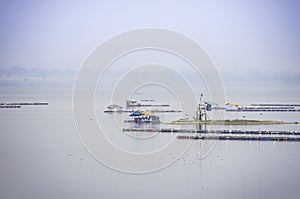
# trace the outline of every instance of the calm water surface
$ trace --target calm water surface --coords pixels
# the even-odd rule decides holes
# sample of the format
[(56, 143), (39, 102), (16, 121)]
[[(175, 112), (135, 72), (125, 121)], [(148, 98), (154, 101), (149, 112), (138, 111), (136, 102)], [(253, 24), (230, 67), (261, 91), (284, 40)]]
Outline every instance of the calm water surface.
[[(0, 174), (0, 198), (141, 198), (258, 198), (299, 198), (300, 172), (300, 143), (218, 141), (195, 141), (185, 154), (168, 167), (148, 174), (131, 174), (119, 172), (109, 168), (98, 162), (85, 150), (77, 134), (72, 115), (72, 101), (71, 90), (44, 95), (39, 91), (33, 94), (18, 92), (13, 92), (1, 95), (1, 101), (48, 101), (50, 106), (40, 107), (24, 107), (20, 109), (0, 110), (0, 155), (1, 159)], [(105, 126), (105, 131), (109, 139), (119, 146), (127, 150), (137, 152), (145, 152), (158, 149), (169, 143), (176, 135), (168, 134), (158, 134), (149, 139), (136, 139), (122, 131), (112, 132), (109, 126)], [(299, 121), (300, 113), (231, 113), (226, 115), (227, 118), (240, 118), (244, 116), (249, 119), (270, 119), (288, 121)], [(225, 126), (230, 129), (279, 130), (300, 130), (299, 125), (264, 125), (260, 126)], [(101, 110), (97, 110), (98, 119), (103, 122), (111, 121), (121, 129), (127, 125), (121, 122), (129, 115), (105, 115)], [(206, 156), (199, 158), (202, 148), (207, 146), (215, 146)], [(181, 115), (160, 114), (162, 120), (169, 121)], [(132, 136), (149, 136), (147, 135), (136, 135)], [(298, 100), (293, 98), (292, 102)]]

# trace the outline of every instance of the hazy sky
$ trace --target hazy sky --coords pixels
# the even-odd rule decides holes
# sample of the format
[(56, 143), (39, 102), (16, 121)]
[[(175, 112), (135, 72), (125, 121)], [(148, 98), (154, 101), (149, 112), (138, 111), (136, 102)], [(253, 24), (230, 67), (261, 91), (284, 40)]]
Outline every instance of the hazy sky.
[(22, 1), (11, 0), (0, 2), (0, 67), (21, 66), (31, 68), (68, 68), (77, 70), (88, 55), (96, 46), (115, 35), (128, 30), (146, 27), (157, 27), (175, 30), (188, 36), (204, 47), (221, 71), (253, 71), (264, 70), (287, 73), (300, 73), (300, 42), (299, 1), (260, 1), (167, 1), (92, 1), (40, 1), (36, 0)]

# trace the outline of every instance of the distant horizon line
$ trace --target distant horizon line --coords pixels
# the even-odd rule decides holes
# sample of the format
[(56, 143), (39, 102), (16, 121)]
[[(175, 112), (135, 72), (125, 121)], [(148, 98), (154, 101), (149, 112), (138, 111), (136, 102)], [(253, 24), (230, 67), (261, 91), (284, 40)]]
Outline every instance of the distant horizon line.
[[(263, 69), (259, 71), (255, 70), (251, 71), (251, 69), (249, 70), (237, 71), (235, 72), (231, 69), (227, 70), (220, 70), (220, 74), (225, 83), (232, 83), (252, 81), (281, 82), (285, 82), (300, 83), (300, 71), (296, 72), (290, 71), (291, 72), (275, 71), (277, 70), (272, 71)], [(19, 77), (21, 78), (32, 77), (30, 78), (37, 77), (45, 78), (50, 77), (76, 77), (77, 73), (78, 73), (79, 69), (67, 68), (55, 68), (51, 69), (47, 68), (40, 68), (17, 66), (10, 66), (6, 67), (0, 67), (0, 78)], [(112, 77), (117, 77), (122, 73), (116, 70)], [(189, 73), (194, 74), (192, 70), (189, 72), (184, 71), (185, 75), (189, 76)]]

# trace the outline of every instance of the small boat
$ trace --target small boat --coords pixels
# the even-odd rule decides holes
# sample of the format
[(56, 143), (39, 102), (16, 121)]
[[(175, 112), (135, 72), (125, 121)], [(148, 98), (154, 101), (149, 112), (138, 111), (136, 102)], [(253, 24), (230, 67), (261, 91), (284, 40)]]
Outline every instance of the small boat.
[(107, 106), (107, 110), (103, 111), (106, 113), (113, 113), (122, 112), (122, 107), (118, 105), (114, 104), (109, 105)]

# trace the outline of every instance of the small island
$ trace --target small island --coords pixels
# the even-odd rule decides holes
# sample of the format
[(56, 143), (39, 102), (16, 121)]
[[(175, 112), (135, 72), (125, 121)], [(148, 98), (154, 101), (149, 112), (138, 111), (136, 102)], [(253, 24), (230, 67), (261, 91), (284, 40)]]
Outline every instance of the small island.
[(294, 124), (298, 124), (298, 122), (277, 121), (271, 120), (258, 120), (244, 119), (246, 118), (240, 119), (232, 119), (216, 120), (212, 120), (208, 119), (207, 112), (207, 111), (211, 109), (211, 105), (208, 103), (202, 100), (203, 95), (201, 92), (200, 99), (200, 103), (198, 104), (196, 114), (194, 119), (193, 120), (189, 119), (181, 119), (170, 122), (165, 123), (165, 124), (174, 125), (267, 125)]
[(170, 122), (165, 123), (165, 124), (176, 125), (194, 125), (192, 124), (201, 125), (264, 125), (283, 124), (298, 124), (298, 122), (290, 122), (282, 121), (264, 120), (252, 120), (240, 119), (237, 119), (233, 120), (178, 120)]

